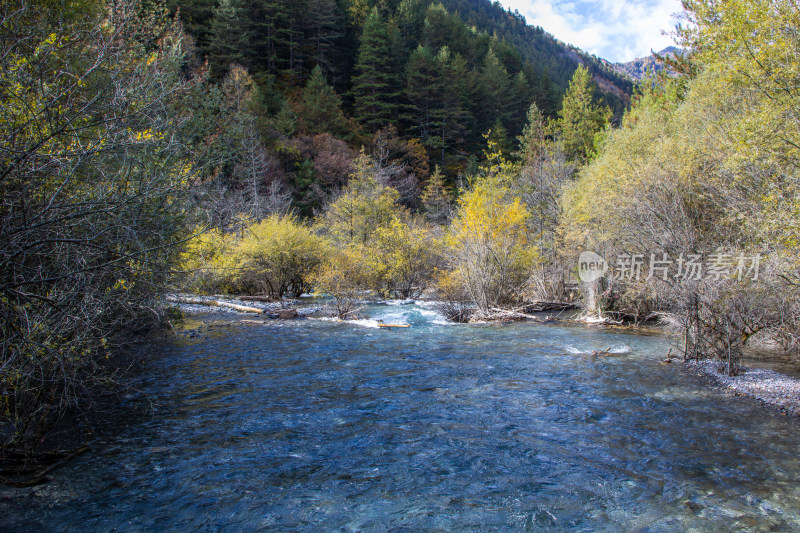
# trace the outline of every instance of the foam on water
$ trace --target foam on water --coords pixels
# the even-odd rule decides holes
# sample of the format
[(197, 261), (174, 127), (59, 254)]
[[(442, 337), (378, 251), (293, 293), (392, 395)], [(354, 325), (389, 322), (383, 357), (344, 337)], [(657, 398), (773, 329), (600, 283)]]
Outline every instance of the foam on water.
[(417, 326), (430, 325), (444, 325), (449, 323), (442, 314), (432, 309), (428, 306), (421, 305), (422, 302), (415, 302), (412, 300), (406, 300), (396, 304), (391, 304), (387, 307), (382, 306), (378, 307), (368, 308), (367, 313), (371, 319), (388, 324), (417, 325)]
[(614, 354), (625, 354), (630, 352), (631, 348), (626, 345), (620, 345), (608, 347), (578, 348), (572, 345), (568, 345), (563, 348), (568, 353), (577, 355), (586, 354), (591, 354), (600, 352)]

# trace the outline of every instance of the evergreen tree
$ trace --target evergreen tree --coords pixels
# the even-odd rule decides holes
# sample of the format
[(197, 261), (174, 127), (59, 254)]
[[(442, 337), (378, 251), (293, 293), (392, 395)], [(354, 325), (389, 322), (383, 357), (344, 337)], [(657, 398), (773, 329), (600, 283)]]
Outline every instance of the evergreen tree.
[(340, 136), (347, 135), (347, 123), (341, 108), (341, 99), (327, 82), (319, 66), (315, 66), (302, 94), (300, 107), (297, 113), (300, 128), (308, 134), (315, 134), (325, 132)]
[(559, 93), (559, 89), (553, 83), (547, 72), (543, 72), (534, 79), (536, 80), (533, 88), (534, 92), (533, 98), (544, 116), (552, 118), (556, 116), (558, 111)]
[(439, 224), (445, 224), (450, 215), (452, 208), (452, 197), (445, 185), (444, 178), (436, 164), (434, 172), (429, 178), (420, 198), (424, 209), (426, 218), (430, 221)]
[(443, 47), (439, 52), (436, 59), (441, 68), (443, 74), (442, 93), (442, 104), (437, 112), (436, 119), (441, 139), (441, 151), (440, 158), (441, 164), (445, 166), (447, 154), (458, 159), (462, 159), (464, 154), (464, 146), (468, 132), (472, 122), (472, 117), (468, 110), (470, 86), (469, 81), (470, 77), (466, 62), (463, 57), (458, 54), (452, 57), (447, 47)]
[(442, 66), (427, 48), (421, 45), (410, 54), (406, 69), (406, 83), (405, 94), (408, 112), (404, 115), (411, 123), (410, 129), (418, 137), (429, 152), (435, 152), (441, 148), (441, 138), (439, 134), (441, 125), (439, 121), (441, 117), (442, 97), (444, 90), (442, 72)]
[(320, 66), (325, 73), (330, 73), (336, 70), (335, 54), (335, 42), (343, 34), (339, 29), (339, 22), (336, 11), (336, 0), (307, 0), (306, 5), (304, 26), (306, 34), (306, 56), (310, 64)]
[(590, 154), (594, 144), (594, 136), (606, 126), (611, 114), (609, 108), (599, 106), (594, 99), (594, 84), (588, 70), (580, 65), (576, 70), (563, 99), (556, 123), (556, 132), (561, 137), (567, 157), (578, 162), (585, 162)]
[(478, 82), (479, 98), (477, 102), (477, 115), (479, 131), (487, 131), (498, 118), (504, 123), (509, 117), (508, 107), (510, 92), (510, 82), (508, 74), (505, 68), (491, 49), (486, 53)]
[(398, 107), (397, 102), (398, 93), (391, 52), (388, 28), (375, 7), (364, 24), (353, 80), (352, 94), (354, 99), (354, 110), (355, 118), (373, 132), (392, 122), (396, 116)]
[(219, 4), (214, 11), (211, 27), (208, 58), (212, 73), (216, 77), (222, 77), (233, 62), (242, 64), (244, 37), (248, 31), (243, 22), (247, 19), (242, 4), (242, 0), (221, 0)]
[(530, 104), (533, 100), (533, 93), (531, 85), (525, 73), (521, 69), (513, 78), (511, 82), (510, 114), (509, 129), (514, 133), (520, 132), (525, 123), (528, 109)]
[(527, 122), (521, 134), (518, 138), (519, 150), (515, 153), (524, 164), (531, 164), (541, 159), (545, 149), (545, 141), (546, 125), (544, 117), (535, 102), (530, 105), (527, 115)]
[(279, 53), (285, 41), (285, 33), (286, 21), (288, 17), (285, 0), (265, 0), (258, 3), (259, 9), (253, 13), (253, 20), (259, 21), (259, 49), (262, 68), (271, 74), (277, 74), (281, 65), (281, 60)]

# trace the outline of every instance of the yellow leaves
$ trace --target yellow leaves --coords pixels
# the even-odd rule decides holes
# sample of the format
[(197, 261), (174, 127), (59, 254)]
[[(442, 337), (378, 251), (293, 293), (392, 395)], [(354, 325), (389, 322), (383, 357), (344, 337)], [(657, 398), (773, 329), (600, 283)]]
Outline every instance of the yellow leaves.
[(519, 199), (512, 196), (509, 189), (502, 185), (498, 176), (481, 178), (459, 199), (459, 207), (447, 237), (450, 255), (456, 275), (482, 311), (519, 296), (538, 256), (536, 248), (529, 243), (527, 221), (530, 215)]
[(459, 199), (459, 208), (448, 238), (449, 245), (471, 241), (496, 241), (510, 239), (522, 246), (527, 243), (527, 230), (525, 226), (529, 214), (518, 198), (509, 198), (510, 191), (494, 178), (483, 178), (478, 181), (473, 188)]
[(143, 143), (163, 138), (163, 134), (156, 132), (151, 129), (147, 129), (141, 131), (131, 132), (132, 140), (137, 143)]
[(518, 172), (516, 166), (505, 158), (497, 141), (493, 140), (492, 131), (491, 129), (483, 136), (487, 143), (487, 147), (484, 151), (484, 155), (486, 159), (486, 164), (482, 166), (483, 173), (488, 176), (497, 178), (498, 181), (506, 185), (512, 183), (514, 175)]
[(442, 244), (430, 228), (421, 221), (406, 217), (394, 216), (389, 223), (377, 229), (370, 245), (363, 248), (364, 260), (372, 278), (371, 283), (373, 287), (399, 292), (403, 297), (417, 297), (426, 286), (432, 277), (436, 266), (441, 263)]
[(739, 141), (739, 150), (756, 159), (766, 153), (783, 164), (797, 160), (800, 155), (800, 120), (796, 112), (800, 102), (800, 95), (796, 89), (800, 71), (799, 39), (800, 13), (795, 3), (784, 0), (738, 0), (726, 2), (690, 1), (687, 6), (695, 27), (683, 30), (683, 38), (696, 49), (696, 59), (714, 82), (707, 85), (729, 104), (746, 103), (747, 111), (729, 124), (726, 133)]
[(52, 33), (34, 48), (33, 57), (36, 58), (43, 52), (50, 52), (55, 44), (57, 40), (59, 40), (57, 33)]
[(329, 249), (328, 244), (293, 216), (274, 215), (255, 223), (242, 219), (234, 224), (231, 231), (210, 230), (191, 240), (182, 258), (183, 269), (193, 274), (196, 289), (211, 290), (216, 288), (266, 292), (277, 298), (281, 297), (291, 284), (296, 282), (302, 285), (327, 254)]

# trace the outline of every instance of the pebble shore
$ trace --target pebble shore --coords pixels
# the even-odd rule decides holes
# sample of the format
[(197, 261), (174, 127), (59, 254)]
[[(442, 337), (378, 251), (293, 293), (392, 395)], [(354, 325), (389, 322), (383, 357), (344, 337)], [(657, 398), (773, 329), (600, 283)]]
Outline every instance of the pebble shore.
[(752, 368), (743, 368), (737, 376), (729, 376), (720, 369), (721, 363), (712, 361), (686, 362), (688, 367), (694, 369), (717, 384), (734, 394), (754, 398), (791, 416), (800, 416), (800, 379), (785, 375), (772, 370)]

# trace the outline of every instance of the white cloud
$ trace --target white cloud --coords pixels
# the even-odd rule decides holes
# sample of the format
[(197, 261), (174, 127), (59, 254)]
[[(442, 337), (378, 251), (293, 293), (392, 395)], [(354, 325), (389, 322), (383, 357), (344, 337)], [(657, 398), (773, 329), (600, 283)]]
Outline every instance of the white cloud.
[(651, 50), (658, 51), (674, 43), (670, 36), (661, 34), (664, 30), (671, 33), (676, 23), (675, 14), (682, 10), (680, 0), (520, 0), (501, 0), (504, 6), (517, 10), (525, 16), (528, 24), (540, 26), (560, 40), (579, 47), (589, 52), (611, 61), (627, 61), (650, 54)]

